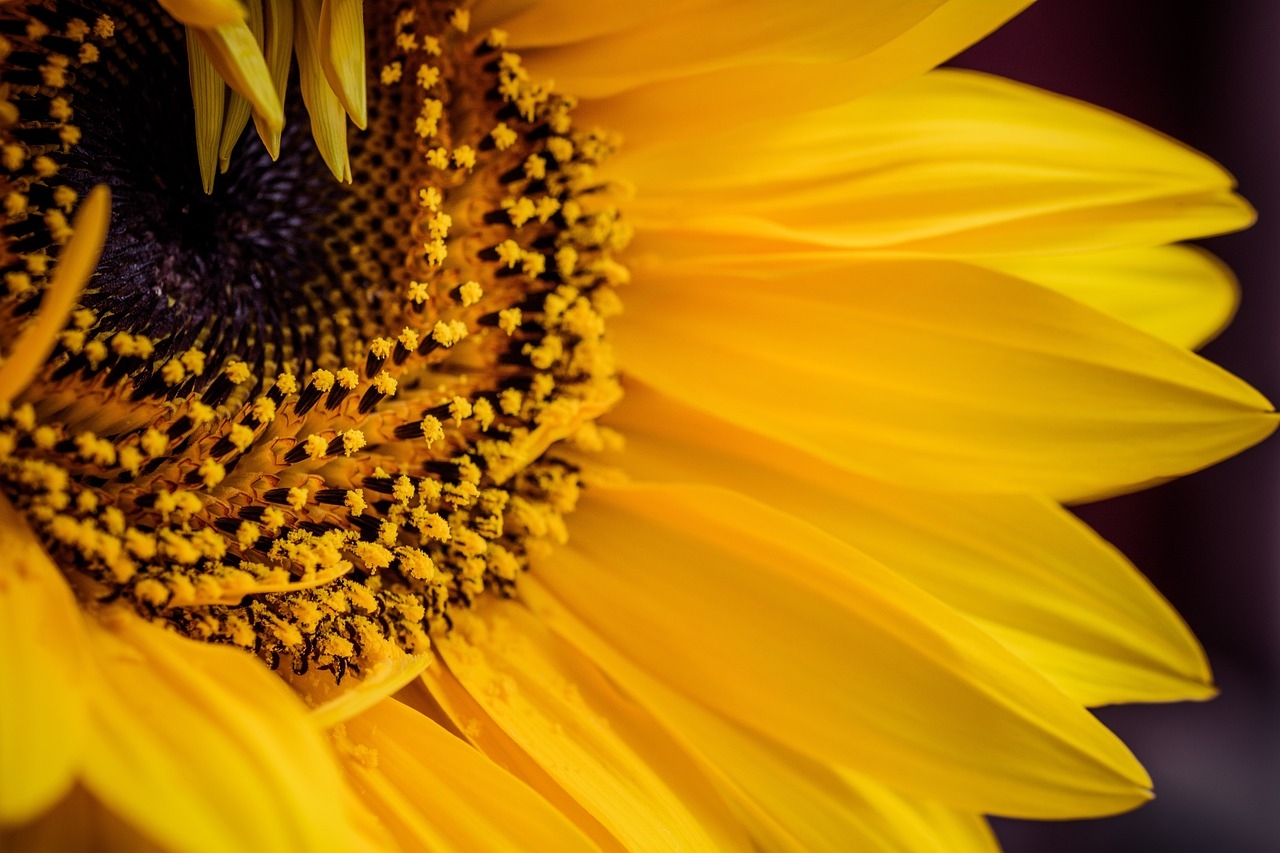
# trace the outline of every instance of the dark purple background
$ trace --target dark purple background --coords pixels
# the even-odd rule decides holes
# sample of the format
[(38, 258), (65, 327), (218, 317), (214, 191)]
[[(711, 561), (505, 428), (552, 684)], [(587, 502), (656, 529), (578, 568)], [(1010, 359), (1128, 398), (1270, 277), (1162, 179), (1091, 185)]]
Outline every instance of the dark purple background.
[[(1155, 778), (1158, 800), (1137, 812), (1111, 819), (1060, 824), (995, 821), (1007, 853), (1057, 853), (1061, 851), (1195, 853), (1275, 853), (1280, 850), (1280, 524), (1280, 438), (1208, 471), (1152, 491), (1082, 508), (1078, 512), (1135, 560), (1184, 615), (1207, 648), (1222, 695), (1209, 703), (1121, 707), (1101, 710), (1098, 715), (1127, 741)], [(1280, 76), (1280, 3), (1275, 0), (1040, 0), (1019, 18), (956, 60), (955, 64), (989, 71), (1089, 101), (1130, 116), (1193, 145), (1230, 168), (1261, 218), (1251, 231), (1206, 241), (1241, 277), (1242, 309), (1229, 330), (1205, 349), (1206, 355), (1252, 383), (1274, 401), (1280, 400)]]

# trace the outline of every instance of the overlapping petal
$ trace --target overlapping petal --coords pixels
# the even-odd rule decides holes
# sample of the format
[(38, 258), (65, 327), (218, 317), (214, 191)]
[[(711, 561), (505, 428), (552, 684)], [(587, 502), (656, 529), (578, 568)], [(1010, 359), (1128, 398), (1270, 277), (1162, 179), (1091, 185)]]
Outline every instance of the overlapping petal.
[(803, 62), (751, 64), (652, 83), (579, 103), (578, 114), (586, 120), (621, 131), (631, 152), (655, 145), (696, 140), (723, 129), (767, 121), (787, 121), (804, 112), (831, 107), (922, 74), (971, 45), (1026, 7), (1031, 0), (947, 0), (915, 25), (878, 48), (855, 59), (834, 63)]
[(503, 24), (511, 30), (512, 42), (536, 67), (579, 97), (598, 97), (653, 82), (757, 63), (800, 62), (813, 63), (836, 62), (863, 56), (902, 34), (939, 6), (945, 0), (864, 0), (855, 4), (837, 0), (815, 0), (800, 4), (771, 0), (678, 0), (674, 2), (622, 3), (614, 12), (601, 14), (600, 5), (574, 0), (554, 0), (530, 8)]
[(1147, 799), (1145, 774), (1123, 745), (1074, 702), (962, 616), (844, 544), (765, 505), (710, 487), (654, 487), (595, 491), (579, 510), (573, 545), (536, 564), (537, 577), (575, 616), (638, 666), (720, 715), (820, 762), (844, 764), (900, 790), (966, 811), (1041, 817), (1111, 813), (1134, 807)]
[(840, 262), (771, 276), (701, 276), (687, 271), (651, 272), (629, 293), (628, 312), (617, 324), (617, 347), (629, 373), (688, 403), (869, 476), (928, 488), (1041, 493), (1068, 500), (1122, 491), (1202, 468), (1259, 441), (1276, 427), (1269, 403), (1246, 384), (1205, 361), (1046, 289), (987, 270), (946, 261), (881, 261)]
[(122, 613), (105, 627), (90, 624), (96, 664), (83, 674), (91, 704), (92, 726), (84, 757), (84, 784), (98, 799), (150, 837), (176, 851), (363, 849), (366, 843), (348, 820), (345, 788), (331, 753), (297, 697), (255, 658), (242, 651), (190, 641)]
[(1191, 246), (1162, 246), (1112, 252), (985, 259), (982, 264), (1051, 288), (1179, 346), (1195, 349), (1213, 337), (1230, 321), (1238, 303), (1238, 290), (1235, 278), (1229, 267), (1207, 252)]
[[(707, 768), (759, 846), (772, 850), (815, 850), (938, 851), (974, 853), (993, 850), (994, 841), (983, 819), (920, 799), (904, 796), (875, 782), (800, 755), (764, 735), (748, 731), (675, 692), (633, 664), (572, 615), (533, 577), (522, 580), (522, 593), (532, 611), (584, 653), (658, 717)], [(503, 612), (511, 613), (517, 605), (502, 604)]]
[(466, 851), (514, 851), (523, 850), (588, 851), (597, 849), (581, 831), (537, 793), (455, 737), (410, 707), (389, 698), (345, 723), (337, 739), (346, 756), (347, 771), (369, 807), (376, 810), (403, 850)]
[(323, 8), (322, 0), (297, 0), (294, 18), (294, 48), (296, 52), (301, 93), (310, 117), (312, 132), (322, 158), (334, 176), (341, 182), (350, 183), (352, 179), (350, 160), (346, 139), (346, 124), (347, 114), (339, 97), (330, 86), (325, 73), (326, 61), (321, 52), (329, 46), (321, 43), (321, 19)]
[(472, 745), (489, 759), (536, 791), (544, 800), (569, 819), (603, 851), (625, 851), (616, 837), (575, 799), (524, 749), (507, 733), (444, 665), (432, 667), (418, 683), (401, 692), (397, 698)]
[[(6, 501), (0, 502), (0, 523), (11, 551), (0, 566), (0, 606), (4, 607), (5, 690), (0, 698), (1, 821), (25, 822), (50, 808), (78, 780), (86, 792), (152, 841), (174, 851), (238, 851), (264, 844), (279, 850), (310, 850), (334, 840), (344, 849), (363, 850), (363, 837), (352, 827), (344, 800), (346, 792), (332, 757), (296, 695), (245, 652), (189, 641), (125, 613), (109, 613), (106, 625), (80, 614), (66, 583), (22, 520)], [(65, 839), (56, 826), (34, 831), (33, 839)]]
[[(745, 849), (749, 846), (702, 775), (649, 717), (620, 695), (589, 664), (522, 611), (496, 613), (482, 606), (479, 613), (462, 624), (463, 630), (437, 641), (443, 658), (462, 687), (512, 739), (628, 849)], [(470, 720), (447, 683), (430, 670), (424, 676), (434, 695), (460, 728), (467, 728)]]
[(209, 28), (240, 23), (246, 18), (246, 10), (238, 0), (164, 0), (160, 3), (166, 11), (179, 21), (190, 26)]
[(81, 755), (89, 724), (81, 683), (89, 653), (83, 620), (70, 589), (20, 515), (4, 496), (0, 496), (0, 528), (4, 533), (6, 555), (0, 566), (0, 681), (0, 825), (20, 824), (36, 817), (69, 792), (80, 769)]
[(1243, 227), (1252, 221), (1252, 210), (1232, 193), (1233, 179), (1209, 160), (1134, 123), (1089, 106), (1014, 83), (970, 72), (939, 71), (886, 91), (781, 123), (759, 123), (723, 133), (622, 154), (613, 168), (643, 189), (630, 208), (637, 227), (717, 235), (721, 243), (767, 240), (785, 246), (957, 256), (1017, 255), (1095, 251), (1157, 245)]
[(708, 483), (732, 489), (819, 527), (874, 558), (975, 620), (1071, 695), (1086, 704), (1202, 698), (1212, 694), (1203, 653), (1185, 624), (1134, 567), (1085, 525), (1053, 503), (1033, 496), (949, 494), (900, 487), (841, 471), (813, 457), (665, 397), (633, 382), (624, 401), (607, 419), (628, 438), (625, 453), (605, 459), (640, 481)]

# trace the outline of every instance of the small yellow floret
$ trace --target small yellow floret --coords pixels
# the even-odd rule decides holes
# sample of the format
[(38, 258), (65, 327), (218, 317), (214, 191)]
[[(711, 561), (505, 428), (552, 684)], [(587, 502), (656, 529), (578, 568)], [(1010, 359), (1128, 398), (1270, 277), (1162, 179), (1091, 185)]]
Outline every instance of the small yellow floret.
[(225, 367), (224, 372), (228, 379), (232, 382), (238, 385), (248, 381), (252, 375), (251, 367), (245, 362), (241, 361), (232, 361)]
[(212, 458), (204, 460), (197, 470), (206, 488), (212, 488), (219, 484), (225, 478), (226, 474), (225, 467)]
[(461, 396), (454, 396), (449, 403), (449, 409), (450, 415), (453, 419), (456, 426), (461, 426), (462, 421), (472, 414), (472, 406), (469, 400)]
[(323, 393), (331, 390), (335, 383), (335, 377), (333, 373), (324, 369), (320, 369), (313, 372), (310, 379), (310, 384), (314, 386), (316, 390)]
[(516, 307), (504, 309), (499, 312), (499, 326), (508, 336), (512, 335), (518, 330), (522, 323), (522, 312), (520, 308)]
[(479, 283), (475, 281), (466, 281), (459, 289), (459, 293), (463, 305), (468, 307), (477, 303), (483, 296), (483, 289)]
[(359, 380), (359, 376), (355, 371), (349, 368), (342, 368), (337, 372), (336, 377), (337, 384), (342, 388), (348, 390), (352, 390), (357, 387)]
[(247, 450), (253, 443), (254, 439), (254, 430), (243, 424), (234, 424), (231, 428), (227, 437), (231, 444), (238, 450), (242, 452)]
[(471, 146), (463, 144), (454, 148), (452, 154), (452, 161), (460, 168), (471, 170), (476, 165), (476, 154), (474, 150)]
[(366, 440), (362, 431), (357, 429), (351, 429), (344, 432), (342, 437), (344, 453), (348, 457), (357, 452), (365, 446)]
[(513, 130), (504, 122), (497, 124), (489, 134), (498, 150), (505, 150), (511, 147), (518, 139), (518, 134)]
[(428, 447), (444, 438), (444, 432), (441, 422), (435, 417), (431, 415), (425, 415), (421, 423), (421, 427), (425, 441)]
[(307, 437), (303, 444), (304, 449), (308, 457), (312, 459), (321, 459), (326, 455), (328, 443), (321, 435), (313, 433)]

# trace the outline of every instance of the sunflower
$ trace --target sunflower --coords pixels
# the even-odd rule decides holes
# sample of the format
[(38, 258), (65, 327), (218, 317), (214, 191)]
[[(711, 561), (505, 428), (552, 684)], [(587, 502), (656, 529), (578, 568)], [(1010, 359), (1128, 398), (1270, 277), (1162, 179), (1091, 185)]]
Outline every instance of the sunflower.
[(929, 70), (1027, 5), (1025, 0), (863, 0), (859, 2), (496, 0), (471, 4), (200, 0), (26, 0), (0, 6), (0, 182), (3, 186), (0, 400), (0, 684), (0, 812), (7, 847), (203, 850), (518, 849), (993, 849), (984, 814), (1053, 819), (1119, 813), (1150, 798), (1146, 772), (1086, 708), (1110, 703), (1208, 698), (1214, 688), (1190, 630), (1130, 564), (1062, 507), (1193, 472), (1263, 439), (1276, 425), (1265, 398), (1193, 353), (1234, 311), (1231, 273), (1185, 240), (1247, 226), (1253, 215), (1221, 168), (1170, 140), (1088, 106), (977, 73)]

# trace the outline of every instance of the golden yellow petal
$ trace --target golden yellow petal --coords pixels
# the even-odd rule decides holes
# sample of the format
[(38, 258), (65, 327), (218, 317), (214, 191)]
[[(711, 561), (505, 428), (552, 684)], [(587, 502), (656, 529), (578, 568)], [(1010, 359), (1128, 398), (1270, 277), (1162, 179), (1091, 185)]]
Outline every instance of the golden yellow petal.
[[(293, 52), (294, 14), (293, 2), (268, 2), (263, 5), (265, 40), (263, 50), (271, 81), (282, 111)], [(280, 155), (281, 129), (272, 127), (256, 114), (254, 118), (255, 127), (273, 161)], [(251, 0), (251, 3), (261, 3), (263, 0)]]
[(509, 0), (501, 2), (486, 1), (477, 4), (472, 13), (473, 26), (499, 26), (509, 33), (511, 47), (522, 49), (570, 44), (645, 26), (657, 16), (672, 13), (679, 5), (679, 0), (621, 0), (606, 4), (594, 4), (587, 0)]
[(817, 761), (843, 764), (898, 790), (964, 811), (1045, 818), (1110, 814), (1138, 806), (1148, 798), (1149, 778), (1121, 742), (1082, 708), (966, 618), (832, 537), (770, 508), (725, 491), (706, 487), (636, 487), (588, 492), (575, 516), (573, 545), (535, 563), (536, 577), (569, 611), (634, 664), (706, 708)]
[(86, 752), (84, 783), (93, 795), (166, 848), (185, 851), (300, 850), (359, 848), (365, 846), (345, 811), (346, 791), (335, 759), (296, 695), (258, 660), (244, 651), (187, 640), (128, 614), (115, 614), (108, 625), (92, 631), (97, 666), (91, 681), (93, 728)]
[[(442, 658), (470, 695), (511, 738), (628, 849), (747, 849), (749, 845), (704, 776), (649, 716), (618, 694), (598, 671), (523, 610), (504, 608), (495, 602), (457, 624), (459, 631), (436, 640)], [(450, 697), (433, 687), (433, 694), (444, 704)], [(432, 686), (430, 669), (423, 678)]]
[(1194, 349), (1206, 343), (1225, 327), (1235, 312), (1238, 300), (1237, 281), (1229, 268), (1209, 253), (1192, 246), (1164, 246), (1148, 248), (1076, 255), (1035, 256), (985, 259), (983, 265), (1044, 285), (1172, 343)]
[[(233, 91), (228, 99), (218, 151), (219, 173), (225, 173), (229, 167), (231, 156), (249, 120), (252, 110), (252, 105), (245, 97)], [(264, 13), (262, 0), (248, 0), (247, 6), (248, 16), (246, 22), (260, 48), (264, 41)], [(283, 92), (276, 91), (282, 98)]]
[(624, 152), (612, 167), (644, 190), (631, 211), (637, 227), (703, 231), (831, 248), (971, 256), (1102, 250), (1128, 246), (1147, 246), (1244, 227), (1253, 220), (1252, 210), (1232, 194), (1233, 179), (1209, 160), (1136, 124), (1093, 107), (1014, 83), (969, 72), (937, 71), (895, 88), (783, 122), (763, 122), (692, 140)]
[(294, 29), (294, 44), (298, 62), (300, 85), (304, 102), (309, 112), (313, 134), (318, 148), (327, 166), (339, 181), (350, 183), (352, 178), (346, 135), (346, 114), (341, 102), (330, 87), (324, 74), (318, 41), (322, 0), (298, 0), (295, 10)]
[(686, 270), (648, 270), (628, 294), (627, 313), (616, 322), (615, 344), (629, 373), (692, 405), (865, 475), (924, 488), (1043, 493), (1066, 501), (1122, 491), (1203, 468), (1264, 438), (1276, 427), (1270, 404), (1250, 387), (1210, 363), (1044, 288), (977, 267), (947, 262), (886, 260), (797, 267), (772, 275), (705, 276)]
[(605, 421), (627, 436), (626, 451), (602, 461), (619, 466), (637, 480), (660, 482), (702, 482), (732, 489), (811, 523), (865, 553), (974, 619), (1074, 698), (1087, 705), (1205, 698), (1213, 693), (1204, 654), (1183, 621), (1129, 562), (1077, 519), (1051, 502), (1030, 496), (938, 493), (900, 487), (847, 473), (803, 453), (679, 403), (637, 383), (630, 383), (624, 401)]
[(439, 664), (424, 673), (419, 683), (401, 692), (397, 698), (464, 739), (499, 766), (522, 781), (577, 826), (602, 850), (619, 851), (626, 850), (617, 839), (507, 734), (466, 690), (445, 665)]
[[(522, 51), (532, 67), (556, 80), (558, 85), (582, 98), (602, 97), (652, 82), (752, 64), (784, 62), (836, 62), (864, 55), (897, 37), (934, 10), (943, 0), (864, 0), (855, 4), (840, 0), (821, 0), (799, 4), (776, 0), (698, 0), (674, 5), (627, 3), (600, 27), (589, 26), (581, 33), (590, 37), (597, 28), (605, 31), (581, 41)], [(598, 16), (601, 5), (580, 0), (566, 0), (544, 9), (542, 3), (527, 13), (533, 20), (557, 15)], [(530, 26), (531, 36), (525, 39), (519, 18), (503, 26), (509, 29), (515, 46), (538, 41), (534, 36), (547, 33), (549, 29)], [(637, 25), (611, 30), (616, 17)]]
[(225, 174), (230, 165), (231, 154), (248, 123), (251, 113), (251, 106), (248, 101), (233, 91), (228, 99), (227, 110), (220, 137), (217, 161), (218, 173)]
[(79, 205), (72, 223), (73, 235), (60, 253), (48, 287), (43, 297), (40, 312), (13, 343), (6, 359), (0, 365), (0, 405), (8, 404), (24, 391), (47, 360), (79, 297), (95, 268), (105, 240), (110, 220), (110, 194), (106, 186), (96, 186)]
[(226, 83), (215, 67), (209, 54), (194, 28), (187, 27), (187, 42), (189, 80), (193, 101), (197, 160), (204, 192), (208, 194), (212, 192), (218, 164), (219, 146), (226, 106)]
[(760, 848), (770, 850), (839, 850), (936, 851), (940, 853), (987, 853), (995, 848), (989, 831), (981, 817), (902, 795), (875, 782), (804, 757), (761, 734), (744, 729), (681, 695), (634, 665), (569, 614), (531, 575), (521, 579), (521, 593), (541, 618), (581, 650), (647, 708), (704, 764)]
[(914, 26), (869, 54), (841, 63), (792, 62), (748, 65), (656, 82), (622, 92), (581, 102), (576, 113), (583, 121), (623, 132), (627, 150), (638, 150), (650, 145), (698, 139), (726, 128), (763, 120), (784, 121), (798, 114), (839, 104), (924, 73), (971, 45), (1030, 4), (1030, 0), (948, 0)]
[(566, 851), (598, 849), (573, 824), (530, 788), (414, 709), (388, 698), (345, 723), (336, 737), (352, 782), (406, 850), (507, 851), (533, 850)]
[(160, 5), (171, 15), (180, 22), (193, 27), (208, 28), (239, 23), (245, 19), (246, 11), (242, 4), (236, 0), (160, 0)]
[(87, 658), (85, 628), (73, 594), (22, 516), (0, 494), (0, 529), (6, 552), (0, 563), (0, 674), (0, 808), (0, 825), (28, 822), (47, 809), (70, 791), (80, 766), (87, 725), (86, 705), (82, 691), (82, 674)]
[[(479, 33), (494, 27), (502, 26), (526, 9), (540, 4), (543, 0), (475, 0), (470, 6), (472, 28)], [(611, 4), (602, 7), (602, 11), (613, 9), (615, 5), (620, 6), (624, 4)]]
[(262, 51), (261, 41), (255, 35), (247, 22), (208, 30), (188, 30), (195, 34), (210, 61), (229, 87), (249, 101), (254, 111), (269, 128), (282, 128), (284, 119), (280, 94), (276, 91)]
[(365, 74), (366, 63), (364, 41), (363, 0), (323, 0), (319, 22), (318, 43), (318, 55), (325, 78), (347, 113), (358, 128), (363, 129), (367, 126), (367, 98)]

